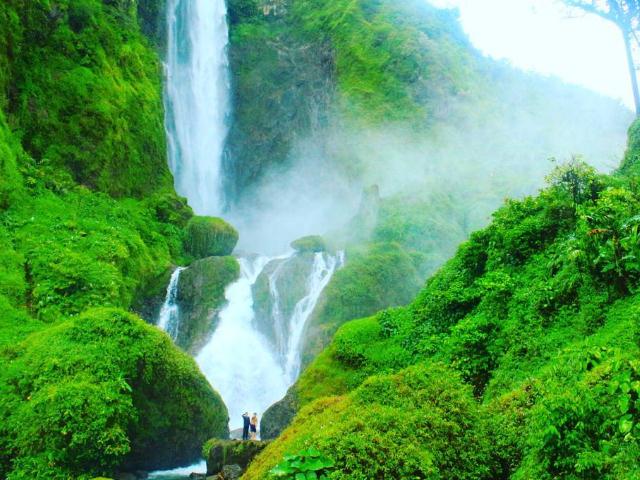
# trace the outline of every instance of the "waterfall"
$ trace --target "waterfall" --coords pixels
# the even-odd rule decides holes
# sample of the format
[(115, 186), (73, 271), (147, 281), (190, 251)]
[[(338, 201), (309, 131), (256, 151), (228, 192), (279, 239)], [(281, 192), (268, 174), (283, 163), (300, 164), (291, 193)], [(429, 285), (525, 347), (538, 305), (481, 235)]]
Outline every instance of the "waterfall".
[(166, 295), (164, 303), (161, 308), (157, 323), (157, 327), (166, 332), (174, 340), (176, 339), (180, 323), (180, 316), (179, 307), (177, 303), (177, 299), (179, 279), (181, 272), (186, 268), (179, 267), (174, 270), (171, 276), (169, 284), (166, 291)]
[[(246, 411), (263, 413), (268, 407), (282, 398), (299, 374), (301, 341), (305, 326), (321, 294), (335, 271), (343, 262), (342, 255), (335, 256), (318, 252), (314, 257), (311, 272), (306, 281), (305, 296), (298, 301), (291, 317), (284, 320), (282, 313), (276, 309), (278, 319), (272, 312), (272, 321), (281, 323), (285, 348), (284, 355), (280, 355), (279, 348), (262, 335), (254, 325), (252, 286), (269, 261), (288, 259), (291, 255), (272, 258), (260, 256), (252, 259), (240, 258), (241, 271), (240, 279), (228, 287), (225, 293), (228, 304), (221, 312), (219, 324), (208, 343), (198, 355), (196, 361), (211, 384), (221, 395), (229, 411), (231, 429), (238, 428), (242, 425), (241, 414)], [(277, 287), (269, 287), (273, 300), (279, 295)]]
[(298, 302), (288, 323), (288, 337), (284, 368), (288, 383), (293, 385), (299, 374), (301, 359), (301, 343), (306, 324), (318, 301), (322, 292), (331, 279), (334, 271), (342, 265), (344, 258), (342, 251), (338, 256), (334, 256), (316, 252), (311, 274), (307, 280), (307, 295)]
[(218, 215), (222, 209), (221, 178), (221, 164), (227, 130), (226, 119), (229, 112), (229, 87), (227, 50), (228, 38), (225, 0), (169, 0), (167, 7), (168, 46), (166, 63), (165, 98), (166, 123), (170, 167), (175, 177), (176, 189), (180, 194), (188, 197), (190, 204), (197, 214)]
[[(225, 0), (167, 0), (168, 47), (165, 68), (165, 115), (170, 167), (173, 172), (178, 193), (187, 197), (190, 205), (199, 215), (219, 215), (223, 208), (221, 166), (227, 127), (226, 122), (229, 112), (229, 82), (227, 53), (228, 37)], [(254, 321), (252, 287), (270, 260), (287, 261), (295, 255), (290, 253), (279, 257), (253, 256), (239, 259), (241, 270), (240, 278), (225, 290), (226, 306), (220, 311), (217, 326), (209, 341), (196, 357), (196, 361), (211, 384), (221, 395), (229, 410), (231, 429), (241, 426), (241, 414), (245, 411), (262, 413), (275, 402), (282, 398), (299, 373), (301, 343), (306, 324), (321, 294), (334, 272), (343, 263), (343, 258), (325, 253), (316, 253), (305, 284), (304, 295), (298, 300), (292, 315), (285, 315), (279, 310), (280, 294), (275, 281), (281, 273), (278, 268), (269, 279), (271, 302), (274, 308), (270, 319), (276, 332), (275, 344), (259, 332)], [(180, 268), (172, 275), (158, 325), (175, 339), (179, 324), (179, 313), (176, 299)]]
[(228, 303), (220, 314), (219, 324), (210, 340), (196, 358), (197, 363), (211, 384), (221, 395), (229, 411), (230, 421), (230, 428), (239, 428), (242, 424), (241, 416), (244, 411), (263, 412), (272, 404), (282, 397), (288, 387), (283, 369), (269, 343), (253, 326), (252, 322), (254, 317), (252, 291), (252, 287), (261, 271), (270, 259), (262, 256), (253, 259), (239, 258), (241, 269), (240, 279), (228, 287), (225, 294)]

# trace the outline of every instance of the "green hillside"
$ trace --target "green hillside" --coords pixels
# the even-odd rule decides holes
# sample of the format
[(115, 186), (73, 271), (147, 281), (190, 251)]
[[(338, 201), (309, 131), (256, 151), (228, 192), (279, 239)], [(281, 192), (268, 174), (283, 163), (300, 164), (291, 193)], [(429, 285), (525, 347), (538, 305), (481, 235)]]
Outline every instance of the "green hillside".
[[(170, 467), (196, 459), (205, 438), (227, 435), (227, 411), (218, 394), (211, 389), (191, 358), (176, 349), (166, 336), (126, 311), (179, 261), (186, 258), (183, 248), (184, 227), (192, 213), (185, 200), (176, 196), (167, 166), (159, 58), (151, 42), (140, 33), (135, 2), (102, 2), (97, 0), (9, 1), (0, 4), (0, 306), (0, 362), (0, 477), (10, 479), (76, 479), (113, 474), (118, 470)], [(139, 3), (141, 11), (149, 2)]]
[[(599, 175), (583, 163), (575, 162), (558, 168), (538, 196), (509, 201), (495, 213), (490, 227), (474, 233), (451, 260), (432, 277), (411, 305), (343, 325), (330, 345), (303, 374), (292, 391), (301, 406), (291, 426), (257, 459), (243, 479), (260, 479), (287, 454), (314, 446), (337, 463), (330, 478), (394, 478), (629, 479), (638, 477), (640, 418), (638, 414), (640, 354), (639, 237), (640, 192), (636, 178)], [(626, 158), (631, 158), (637, 153), (631, 148)]]

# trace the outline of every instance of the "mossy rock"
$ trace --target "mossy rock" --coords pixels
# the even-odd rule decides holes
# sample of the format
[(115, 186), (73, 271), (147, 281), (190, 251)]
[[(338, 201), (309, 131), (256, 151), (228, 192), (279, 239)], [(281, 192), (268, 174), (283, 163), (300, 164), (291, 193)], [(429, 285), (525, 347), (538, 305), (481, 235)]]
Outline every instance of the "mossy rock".
[(306, 283), (314, 263), (314, 253), (297, 253), (288, 258), (274, 260), (267, 265), (260, 274), (252, 288), (254, 301), (255, 323), (259, 330), (269, 339), (278, 345), (279, 341), (273, 319), (275, 305), (271, 295), (270, 282), (274, 282), (279, 294), (278, 310), (281, 318), (286, 319), (290, 318), (294, 311), (297, 302), (305, 296), (307, 287)]
[(215, 256), (226, 256), (232, 253), (239, 239), (239, 235), (236, 229), (222, 219), (213, 217), (195, 216), (188, 222), (184, 246), (186, 252), (197, 259)]
[(222, 472), (225, 466), (234, 465), (238, 465), (242, 470), (246, 469), (253, 458), (257, 455), (267, 446), (269, 442), (257, 441), (249, 441), (227, 440), (213, 439), (206, 442), (202, 449), (202, 454), (205, 458), (207, 463), (207, 475), (214, 475)]
[(177, 297), (181, 318), (177, 333), (176, 341), (177, 345), (189, 352), (194, 353), (202, 347), (208, 338), (209, 334), (214, 330), (218, 320), (218, 314), (225, 302), (225, 288), (238, 278), (240, 270), (238, 262), (235, 257), (210, 257), (193, 262), (190, 267), (182, 272), (179, 280)]
[(277, 402), (267, 409), (263, 415), (260, 426), (260, 432), (262, 440), (272, 440), (278, 437), (287, 426), (292, 422), (300, 407), (295, 385), (288, 390), (283, 399)]
[(314, 236), (306, 236), (296, 240), (291, 243), (291, 247), (297, 252), (302, 253), (315, 253), (324, 252), (328, 249), (325, 240), (320, 236)]
[[(112, 476), (115, 472), (173, 468), (198, 460), (202, 443), (209, 437), (228, 437), (228, 412), (222, 400), (199, 371), (193, 359), (178, 350), (166, 335), (128, 312), (111, 308), (98, 308), (29, 335), (12, 353), (13, 357), (0, 374), (2, 388), (0, 448), (9, 455), (10, 470), (0, 473), (17, 478), (85, 478), (93, 476)], [(53, 453), (57, 462), (50, 460)]]

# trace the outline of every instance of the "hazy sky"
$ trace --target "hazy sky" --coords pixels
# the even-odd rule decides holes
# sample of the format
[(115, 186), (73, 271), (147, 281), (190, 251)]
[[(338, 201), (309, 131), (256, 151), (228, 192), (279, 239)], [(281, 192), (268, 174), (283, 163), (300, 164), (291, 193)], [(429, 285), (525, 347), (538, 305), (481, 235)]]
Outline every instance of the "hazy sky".
[(613, 97), (621, 99), (631, 107), (633, 102), (621, 35), (614, 25), (592, 15), (587, 15), (571, 18), (558, 0), (427, 0), (438, 6), (459, 7), (461, 20), (465, 30), (476, 47), (490, 56), (507, 59), (517, 67), (558, 76), (569, 82), (579, 84)]

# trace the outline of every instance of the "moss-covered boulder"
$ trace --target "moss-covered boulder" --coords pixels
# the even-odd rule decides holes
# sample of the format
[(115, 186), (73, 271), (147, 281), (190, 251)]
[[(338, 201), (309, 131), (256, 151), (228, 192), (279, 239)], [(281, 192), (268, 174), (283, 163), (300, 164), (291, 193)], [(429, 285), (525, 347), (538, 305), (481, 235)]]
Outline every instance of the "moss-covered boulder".
[(306, 236), (296, 240), (291, 243), (291, 247), (297, 252), (302, 253), (314, 253), (323, 252), (327, 250), (327, 246), (325, 241), (323, 237), (315, 235), (310, 236)]
[(196, 216), (191, 219), (187, 225), (186, 237), (184, 243), (185, 251), (195, 258), (203, 258), (213, 256), (226, 256), (232, 253), (239, 239), (239, 235), (236, 229), (222, 219), (213, 217)]
[(193, 262), (190, 267), (182, 272), (179, 279), (177, 299), (180, 310), (180, 321), (176, 338), (177, 345), (190, 352), (194, 353), (202, 347), (209, 335), (215, 328), (218, 318), (218, 314), (225, 302), (225, 288), (239, 277), (239, 263), (234, 257), (226, 257), (210, 257)]
[(4, 456), (2, 477), (23, 478), (82, 478), (96, 476), (112, 476), (116, 470), (127, 471), (171, 468), (194, 461), (199, 457), (201, 445), (209, 437), (228, 437), (228, 413), (222, 400), (199, 371), (193, 359), (176, 349), (166, 335), (127, 312), (117, 309), (100, 308), (87, 311), (81, 315), (30, 335), (18, 345), (1, 351), (4, 366), (0, 374), (1, 401), (0, 406), (0, 447)]
[(268, 445), (268, 442), (258, 441), (248, 441), (228, 440), (212, 439), (205, 443), (202, 450), (202, 456), (206, 459), (207, 465), (207, 475), (214, 475), (222, 472), (225, 466), (237, 465), (243, 470), (247, 468), (252, 459)]
[(323, 293), (309, 321), (303, 347), (303, 363), (307, 364), (327, 346), (339, 326), (350, 320), (365, 317), (385, 308), (408, 304), (419, 290), (422, 282), (417, 270), (415, 261), (402, 247), (393, 243), (381, 243), (347, 252), (348, 260), (344, 268), (337, 271)]
[(277, 438), (293, 420), (299, 409), (299, 402), (297, 394), (296, 386), (292, 386), (287, 392), (284, 398), (274, 404), (266, 410), (261, 421), (260, 428), (260, 432), (262, 440), (271, 440)]

